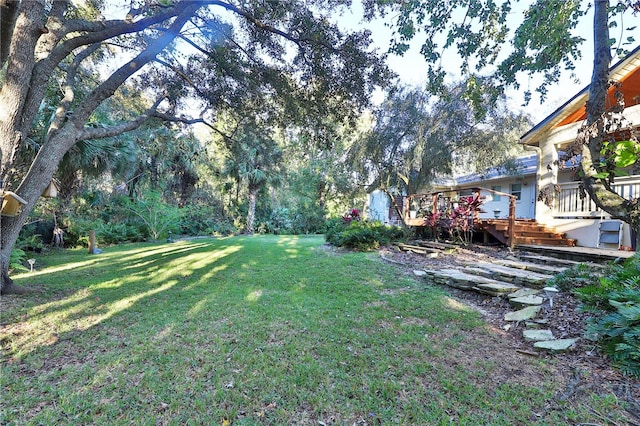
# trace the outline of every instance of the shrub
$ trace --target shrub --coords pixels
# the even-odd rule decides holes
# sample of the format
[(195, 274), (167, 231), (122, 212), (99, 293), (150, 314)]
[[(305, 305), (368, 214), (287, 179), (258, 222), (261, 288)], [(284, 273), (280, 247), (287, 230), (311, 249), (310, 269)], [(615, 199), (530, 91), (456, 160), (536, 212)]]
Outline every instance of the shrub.
[(623, 266), (610, 269), (611, 273), (599, 278), (599, 285), (590, 284), (575, 290), (577, 296), (587, 307), (603, 309), (605, 313), (594, 318), (589, 322), (586, 334), (588, 338), (598, 341), (603, 349), (620, 368), (624, 373), (640, 377), (640, 256), (636, 255), (626, 261)]
[(611, 293), (609, 303), (615, 311), (597, 319), (591, 321), (587, 328), (587, 338), (599, 341), (602, 348), (611, 358), (616, 365), (625, 373), (640, 378), (640, 288), (636, 287), (629, 287), (622, 291)]
[(145, 232), (149, 234), (152, 239), (156, 240), (169, 231), (177, 231), (182, 213), (178, 207), (166, 203), (162, 200), (162, 196), (159, 192), (149, 191), (143, 197), (133, 201), (125, 197), (121, 199), (124, 209), (132, 213), (143, 223)]
[(340, 247), (345, 247), (357, 250), (367, 251), (376, 249), (383, 245), (406, 238), (405, 231), (401, 228), (383, 225), (380, 222), (355, 220), (345, 221), (343, 219), (342, 223), (334, 222), (329, 225), (325, 238), (330, 244)]

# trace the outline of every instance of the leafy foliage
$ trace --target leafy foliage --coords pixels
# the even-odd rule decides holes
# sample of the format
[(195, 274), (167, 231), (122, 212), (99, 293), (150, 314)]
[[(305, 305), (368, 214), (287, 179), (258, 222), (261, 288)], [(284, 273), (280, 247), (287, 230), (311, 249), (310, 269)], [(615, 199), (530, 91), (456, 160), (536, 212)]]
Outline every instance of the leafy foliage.
[(609, 304), (615, 311), (608, 314), (591, 322), (587, 329), (587, 336), (594, 340), (598, 340), (606, 353), (610, 355), (613, 361), (620, 367), (623, 372), (640, 378), (640, 289), (638, 285), (639, 279), (630, 284), (635, 287), (630, 286), (621, 291), (609, 293)]
[(27, 260), (27, 256), (24, 250), (19, 248), (15, 247), (11, 252), (9, 263), (10, 270), (15, 271), (26, 271), (29, 269), (24, 266), (25, 261)]
[(479, 210), (482, 203), (478, 193), (476, 196), (462, 197), (452, 202), (444, 209), (434, 212), (432, 206), (428, 203), (421, 202), (420, 208), (417, 212), (418, 217), (425, 217), (427, 220), (427, 226), (431, 229), (432, 235), (436, 240), (441, 236), (445, 236), (452, 240), (461, 242), (466, 245), (471, 242), (474, 230), (473, 217)]
[(145, 196), (133, 201), (127, 198), (122, 198), (123, 207), (142, 221), (145, 231), (149, 234), (152, 239), (157, 240), (163, 234), (169, 231), (175, 231), (178, 227), (181, 216), (181, 212), (176, 205), (175, 207), (164, 202), (160, 193), (152, 191), (145, 194)]
[(588, 325), (586, 333), (589, 338), (599, 341), (602, 348), (625, 373), (640, 377), (640, 256), (636, 255), (627, 260), (622, 267), (617, 267), (613, 273), (601, 277), (598, 284), (590, 284), (575, 290), (576, 295), (590, 308), (596, 308), (609, 312), (603, 315), (596, 316)]
[(353, 211), (341, 218), (329, 221), (325, 237), (326, 241), (335, 246), (348, 248), (361, 251), (369, 251), (374, 250), (380, 247), (406, 238), (405, 230), (402, 228), (381, 224), (380, 222), (354, 219), (360, 215), (353, 216)]

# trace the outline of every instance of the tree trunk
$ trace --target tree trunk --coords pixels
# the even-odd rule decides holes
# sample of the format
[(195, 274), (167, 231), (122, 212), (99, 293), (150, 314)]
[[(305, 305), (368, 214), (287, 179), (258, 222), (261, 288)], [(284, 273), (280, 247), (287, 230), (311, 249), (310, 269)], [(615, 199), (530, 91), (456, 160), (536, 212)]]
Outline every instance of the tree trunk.
[[(53, 51), (42, 50), (48, 43), (37, 43), (41, 35), (47, 36), (55, 33), (46, 31), (42, 24), (45, 7), (45, 0), (20, 2), (18, 17), (15, 22), (4, 82), (0, 89), (0, 141), (0, 179), (5, 187), (14, 186), (20, 178), (20, 183), (14, 191), (27, 202), (21, 213), (14, 217), (0, 216), (0, 246), (1, 274), (0, 293), (4, 294), (15, 291), (15, 287), (8, 273), (10, 255), (23, 224), (42, 193), (49, 183), (65, 153), (80, 139), (112, 136), (138, 127), (143, 121), (135, 121), (123, 126), (115, 126), (112, 134), (93, 134), (85, 129), (86, 121), (99, 105), (132, 75), (146, 64), (155, 59), (156, 55), (172, 42), (192, 14), (201, 6), (195, 3), (178, 9), (177, 16), (169, 28), (135, 58), (122, 66), (85, 98), (70, 114), (69, 119), (43, 142), (27, 173), (15, 179), (17, 154), (24, 138), (33, 122), (37, 109), (41, 103), (50, 73), (47, 66), (53, 67), (65, 58), (60, 57), (57, 62), (49, 57), (41, 60), (35, 66), (35, 57), (45, 56)], [(65, 2), (55, 2), (51, 13), (58, 12), (62, 14), (66, 8)]]
[(255, 224), (255, 214), (257, 198), (258, 191), (259, 187), (254, 186), (250, 185), (249, 188), (249, 198), (247, 218), (246, 231), (249, 234), (253, 234), (255, 229), (254, 230)]
[[(404, 215), (397, 203), (395, 197), (391, 192), (391, 191), (385, 188), (383, 190), (389, 198), (391, 204), (396, 212), (400, 218), (404, 226), (406, 226)], [(406, 196), (404, 200), (407, 200)]]
[(634, 204), (617, 194), (611, 187), (607, 179), (597, 177), (599, 171), (594, 161), (599, 160), (601, 150), (605, 135), (605, 124), (604, 117), (606, 110), (607, 94), (609, 86), (609, 71), (611, 60), (609, 41), (608, 13), (609, 5), (609, 0), (595, 0), (594, 5), (594, 68), (589, 89), (589, 99), (586, 106), (587, 118), (582, 139), (581, 157), (582, 182), (585, 189), (595, 204), (613, 217), (630, 224), (635, 231), (640, 234), (640, 204)]

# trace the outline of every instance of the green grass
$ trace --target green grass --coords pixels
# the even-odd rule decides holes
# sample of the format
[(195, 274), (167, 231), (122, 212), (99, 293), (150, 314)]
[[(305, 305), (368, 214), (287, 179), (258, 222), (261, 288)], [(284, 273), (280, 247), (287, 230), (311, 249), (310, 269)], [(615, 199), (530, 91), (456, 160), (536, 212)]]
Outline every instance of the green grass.
[(406, 275), (366, 253), (337, 254), (322, 249), (322, 237), (261, 237), (188, 240), (172, 244), (135, 244), (106, 248), (101, 255), (87, 255), (85, 250), (53, 252), (37, 258), (36, 272), (15, 276), (17, 284), (39, 288), (41, 293), (3, 298), (0, 337), (3, 349), (0, 379), (3, 397), (0, 425), (48, 424), (194, 425), (209, 424), (452, 424), (465, 425), (561, 424), (601, 422), (602, 411), (612, 418), (622, 418), (622, 409), (612, 397), (588, 394), (588, 403), (558, 402), (553, 397), (563, 384), (553, 365), (515, 354), (503, 337), (486, 327), (479, 315), (447, 295), (446, 291)]

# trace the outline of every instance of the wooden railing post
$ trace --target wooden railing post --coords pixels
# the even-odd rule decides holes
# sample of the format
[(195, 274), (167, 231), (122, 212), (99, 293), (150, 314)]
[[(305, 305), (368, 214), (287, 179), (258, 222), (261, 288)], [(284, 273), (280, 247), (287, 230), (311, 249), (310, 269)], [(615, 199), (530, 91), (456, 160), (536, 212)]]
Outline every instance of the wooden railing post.
[(509, 247), (512, 252), (515, 245), (515, 228), (516, 202), (517, 196), (510, 196), (509, 201), (509, 207), (508, 230), (508, 237)]

